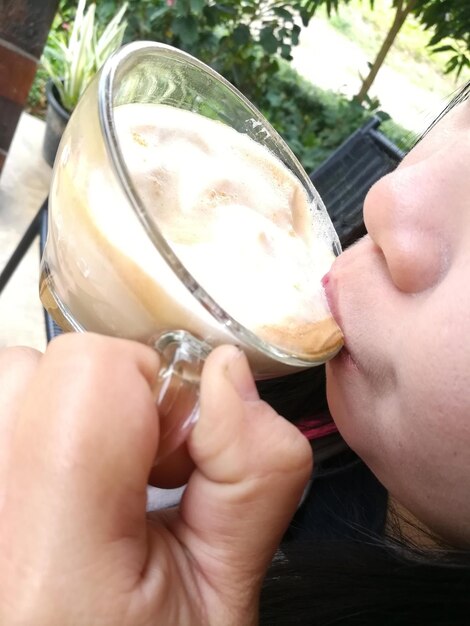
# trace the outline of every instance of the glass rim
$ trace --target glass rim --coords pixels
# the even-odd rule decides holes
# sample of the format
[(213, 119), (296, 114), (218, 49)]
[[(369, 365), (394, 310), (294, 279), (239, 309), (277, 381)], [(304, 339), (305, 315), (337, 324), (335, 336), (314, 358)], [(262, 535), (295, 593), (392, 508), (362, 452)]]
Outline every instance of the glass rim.
[(113, 97), (117, 70), (130, 56), (139, 53), (147, 53), (168, 54), (190, 64), (220, 83), (234, 95), (262, 124), (304, 175), (301, 184), (305, 185), (325, 214), (329, 217), (321, 198), (303, 169), (300, 163), (282, 138), (261, 113), (241, 92), (222, 76), (210, 67), (193, 56), (169, 45), (150, 41), (138, 41), (124, 45), (108, 58), (100, 70), (98, 89), (98, 108), (100, 127), (113, 172), (124, 191), (130, 204), (151, 242), (179, 280), (208, 312), (217, 321), (237, 339), (267, 356), (284, 364), (303, 368), (324, 363), (324, 358), (304, 358), (262, 339), (235, 319), (217, 303), (184, 265), (173, 251), (138, 194), (126, 164), (125, 158), (120, 148), (115, 125)]

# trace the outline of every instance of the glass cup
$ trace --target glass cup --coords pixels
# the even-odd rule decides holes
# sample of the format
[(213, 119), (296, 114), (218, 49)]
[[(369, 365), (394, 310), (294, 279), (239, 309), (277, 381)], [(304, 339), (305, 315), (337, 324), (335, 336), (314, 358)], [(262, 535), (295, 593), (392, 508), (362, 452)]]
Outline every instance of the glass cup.
[[(160, 353), (162, 365), (156, 392), (163, 432), (159, 456), (164, 456), (180, 444), (198, 413), (199, 374), (204, 360), (212, 348), (223, 343), (237, 344), (247, 354), (255, 379), (274, 377), (325, 362), (341, 348), (341, 334), (329, 312), (320, 281), (341, 249), (339, 241), (321, 200), (298, 161), (282, 139), (250, 102), (214, 70), (187, 54), (166, 45), (150, 42), (136, 42), (124, 46), (107, 61), (78, 104), (64, 133), (55, 161), (49, 200), (49, 231), (42, 261), (40, 295), (44, 306), (63, 330), (90, 331), (132, 339), (152, 345)], [(309, 351), (278, 334), (270, 338), (250, 327), (214, 296), (203, 277), (195, 274), (191, 265), (181, 260), (175, 247), (162, 230), (158, 216), (159, 206), (143, 195), (118, 131), (116, 117), (119, 107), (132, 104), (163, 105), (192, 112), (223, 124), (247, 136), (279, 160), (302, 186), (309, 203), (312, 246), (321, 242), (327, 253), (319, 256), (318, 278), (319, 304), (313, 322), (322, 322), (323, 336), (329, 335), (319, 351)], [(268, 290), (260, 288), (260, 300), (271, 295), (277, 281), (273, 279)], [(188, 189), (190, 194), (196, 164), (188, 165)], [(241, 302), (247, 297), (241, 284), (233, 286)], [(240, 254), (244, 254), (246, 242), (240, 240)], [(233, 274), (226, 277), (231, 289)], [(159, 117), (155, 114), (154, 124), (158, 127)], [(220, 269), (214, 258), (214, 271)]]

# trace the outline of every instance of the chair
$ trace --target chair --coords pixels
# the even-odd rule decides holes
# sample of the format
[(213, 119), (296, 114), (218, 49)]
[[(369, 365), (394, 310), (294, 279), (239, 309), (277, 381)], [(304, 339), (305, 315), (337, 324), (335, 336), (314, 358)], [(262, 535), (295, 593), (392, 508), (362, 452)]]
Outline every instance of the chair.
[[(365, 233), (362, 210), (364, 199), (370, 187), (381, 177), (394, 169), (405, 154), (378, 130), (381, 121), (379, 117), (374, 117), (361, 128), (356, 131), (338, 148), (330, 155), (320, 167), (310, 174), (310, 178), (320, 194), (327, 208), (344, 248)], [(40, 247), (41, 255), (46, 241), (48, 217), (46, 200), (41, 207), (0, 275), (0, 293), (37, 235), (40, 239)], [(62, 331), (45, 311), (46, 334), (48, 342)]]
[(315, 170), (310, 174), (310, 178), (323, 200), (344, 248), (345, 248), (366, 233), (363, 218), (363, 203), (369, 189), (381, 177), (395, 169), (404, 156), (403, 152), (377, 129), (382, 121), (375, 115), (366, 124), (351, 135)]

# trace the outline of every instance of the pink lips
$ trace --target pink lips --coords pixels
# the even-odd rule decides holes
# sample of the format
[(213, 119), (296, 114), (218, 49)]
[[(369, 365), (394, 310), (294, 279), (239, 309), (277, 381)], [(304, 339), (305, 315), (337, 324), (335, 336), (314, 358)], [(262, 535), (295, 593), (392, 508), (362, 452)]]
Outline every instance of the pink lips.
[[(332, 273), (328, 272), (321, 280), (325, 293), (330, 311), (333, 317), (343, 331), (341, 317), (339, 311), (335, 286), (335, 281), (332, 277)], [(356, 367), (356, 365), (349, 351), (345, 336), (344, 339), (344, 344), (335, 360), (339, 360), (346, 361)]]
[(333, 317), (340, 327), (341, 327), (340, 319), (334, 287), (333, 282), (331, 278), (331, 272), (329, 272), (322, 278), (321, 282), (324, 289), (330, 311)]

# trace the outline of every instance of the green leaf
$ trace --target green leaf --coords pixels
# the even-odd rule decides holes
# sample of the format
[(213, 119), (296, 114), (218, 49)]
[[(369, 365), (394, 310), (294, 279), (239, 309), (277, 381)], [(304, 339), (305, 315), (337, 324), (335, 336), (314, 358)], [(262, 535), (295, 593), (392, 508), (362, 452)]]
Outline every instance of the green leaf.
[(462, 71), (465, 67), (470, 67), (470, 58), (464, 55), (462, 55), (460, 61), (456, 74), (456, 79), (458, 80)]
[(59, 92), (62, 104), (67, 110), (72, 111), (86, 88), (101, 65), (114, 50), (121, 45), (126, 24), (123, 18), (128, 4), (123, 4), (114, 17), (110, 19), (99, 39), (97, 34), (99, 26), (95, 17), (96, 8), (95, 4), (90, 4), (86, 9), (86, 0), (80, 0), (74, 18), (71, 31), (51, 32), (48, 43), (45, 48), (42, 61)]
[(453, 46), (449, 45), (445, 45), (433, 49), (432, 52), (434, 53), (438, 52), (442, 52), (451, 51), (456, 52), (456, 50)]
[(188, 15), (189, 16), (178, 17), (173, 20), (172, 25), (172, 29), (175, 34), (179, 36), (183, 44), (190, 45), (196, 42), (198, 38), (198, 31), (197, 22), (194, 16)]
[(295, 25), (292, 30), (291, 39), (292, 43), (294, 46), (298, 45), (299, 41), (300, 34), (301, 28), (296, 25)]
[(443, 37), (444, 36), (439, 33), (435, 33), (431, 38), (427, 45), (429, 46), (433, 46), (439, 42)]
[(292, 15), (286, 8), (282, 7), (275, 7), (273, 10), (274, 14), (286, 21), (288, 21), (292, 20)]
[(281, 47), (281, 57), (289, 61), (292, 60), (291, 50), (291, 46), (287, 45), (288, 44), (283, 44)]
[(261, 31), (259, 40), (265, 51), (269, 54), (273, 54), (277, 51), (279, 43), (273, 32), (272, 28), (265, 28)]
[(446, 65), (445, 71), (446, 75), (447, 73), (451, 73), (457, 66), (459, 62), (459, 57), (456, 55), (450, 59)]
[(190, 7), (191, 11), (197, 15), (201, 13), (203, 10), (205, 4), (205, 0), (190, 0)]
[(233, 39), (238, 46), (243, 46), (247, 44), (250, 40), (251, 34), (250, 30), (248, 26), (244, 24), (239, 24), (233, 32)]
[(149, 20), (152, 22), (156, 20), (158, 20), (163, 17), (171, 10), (169, 6), (164, 6), (157, 9), (149, 15)]
[(219, 12), (217, 6), (208, 6), (206, 5), (203, 10), (203, 17), (206, 22), (208, 27), (211, 28), (215, 27), (219, 22)]
[(171, 4), (171, 9), (176, 17), (182, 17), (190, 15), (190, 11), (189, 0), (175, 0), (172, 6)]

